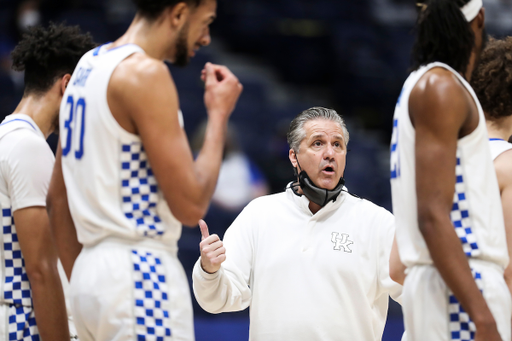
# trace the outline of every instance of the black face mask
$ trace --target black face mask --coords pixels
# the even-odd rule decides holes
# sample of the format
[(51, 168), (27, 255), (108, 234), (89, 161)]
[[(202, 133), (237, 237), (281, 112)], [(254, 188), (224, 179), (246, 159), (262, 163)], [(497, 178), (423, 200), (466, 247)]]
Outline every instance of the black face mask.
[[(307, 174), (303, 169), (298, 175), (299, 179), (299, 184), (305, 196), (312, 202), (322, 207), (324, 207), (330, 200), (335, 201), (338, 196), (342, 190), (346, 180), (342, 176), (340, 179), (337, 186), (332, 190), (324, 189), (317, 187), (311, 180)], [(295, 173), (297, 176), (297, 168), (294, 168)], [(300, 165), (297, 157), (297, 162), (300, 168)]]

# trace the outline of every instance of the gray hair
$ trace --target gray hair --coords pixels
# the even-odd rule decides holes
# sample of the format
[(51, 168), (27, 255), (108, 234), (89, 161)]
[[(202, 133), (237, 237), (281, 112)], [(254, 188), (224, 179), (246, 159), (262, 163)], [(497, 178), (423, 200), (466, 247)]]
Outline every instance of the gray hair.
[(349, 134), (342, 116), (338, 114), (335, 110), (322, 107), (314, 107), (303, 111), (292, 120), (287, 136), (287, 140), (290, 147), (292, 149), (297, 153), (299, 152), (299, 147), (302, 140), (307, 136), (303, 126), (309, 121), (317, 119), (323, 119), (332, 121), (337, 123), (341, 126), (343, 134), (345, 145), (348, 145), (349, 139)]

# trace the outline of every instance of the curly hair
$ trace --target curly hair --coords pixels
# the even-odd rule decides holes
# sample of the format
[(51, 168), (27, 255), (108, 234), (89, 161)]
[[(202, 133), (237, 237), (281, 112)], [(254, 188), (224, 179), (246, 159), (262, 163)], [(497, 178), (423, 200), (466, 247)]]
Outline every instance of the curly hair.
[(187, 3), (187, 4), (197, 8), (203, 0), (133, 0), (137, 8), (138, 13), (143, 16), (151, 20), (158, 18), (167, 7), (172, 7), (181, 2)]
[(24, 77), (25, 85), (25, 95), (34, 93), (41, 94), (49, 90), (53, 85), (57, 79), (67, 74), (72, 74), (80, 58), (88, 51), (94, 48), (96, 45), (93, 41), (92, 37), (89, 33), (81, 34), (79, 26), (66, 26), (62, 24), (57, 25), (51, 22), (47, 28), (39, 26), (30, 27), (24, 35), (19, 43), (11, 53), (12, 63), (12, 68), (16, 71), (25, 71)]
[(471, 80), (471, 84), (481, 104), (487, 119), (495, 120), (512, 115), (512, 37), (508, 37), (502, 40), (491, 39), (485, 49), (481, 54), (479, 63), (473, 73)]
[(418, 2), (420, 10), (417, 21), (416, 28), (416, 38), (413, 49), (412, 58), (412, 70), (416, 70), (421, 66), (434, 62), (442, 62), (450, 66), (459, 72), (465, 74), (475, 43), (475, 37), (470, 25), (465, 18), (460, 9), (470, 1), (468, 0), (424, 0)]

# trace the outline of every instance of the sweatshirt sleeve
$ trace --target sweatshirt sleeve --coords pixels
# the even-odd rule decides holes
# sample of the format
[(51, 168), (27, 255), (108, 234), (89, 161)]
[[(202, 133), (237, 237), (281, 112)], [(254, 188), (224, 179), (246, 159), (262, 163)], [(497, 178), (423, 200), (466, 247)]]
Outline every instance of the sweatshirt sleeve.
[(233, 223), (226, 231), (223, 242), (226, 249), (226, 261), (222, 263), (221, 268), (215, 274), (208, 274), (201, 267), (199, 258), (194, 267), (192, 276), (193, 280), (193, 288), (194, 294), (200, 306), (205, 310), (211, 313), (216, 313), (245, 310), (250, 304), (252, 296), (250, 286), (253, 263), (254, 233), (257, 227), (257, 215), (254, 214), (253, 205), (249, 204), (240, 214)]
[(379, 219), (379, 250), (379, 286), (381, 291), (389, 295), (397, 302), (401, 304), (402, 285), (399, 284), (392, 280), (389, 274), (389, 270), (390, 266), (389, 262), (395, 231), (395, 220), (392, 214), (382, 209)]

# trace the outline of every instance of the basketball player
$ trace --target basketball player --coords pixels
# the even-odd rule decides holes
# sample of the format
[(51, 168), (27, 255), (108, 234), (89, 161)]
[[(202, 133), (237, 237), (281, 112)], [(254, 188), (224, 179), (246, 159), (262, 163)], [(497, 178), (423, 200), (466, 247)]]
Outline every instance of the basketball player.
[(67, 320), (65, 301), (57, 267), (57, 253), (53, 242), (46, 208), (46, 196), (55, 157), (45, 139), (57, 128), (60, 102), (75, 66), (83, 54), (94, 46), (90, 35), (82, 35), (77, 27), (50, 24), (48, 28), (34, 27), (29, 29), (12, 53), (13, 69), (24, 72), (25, 88), (23, 98), (13, 113), (0, 124), (0, 206), (2, 213), (3, 230), (0, 257), (2, 266), (0, 271), (2, 284), (0, 311), (0, 340), (49, 340), (64, 341), (70, 339)]
[(404, 285), (403, 305), (406, 329), (410, 340), (475, 340), (482, 341), (511, 340), (511, 299), (503, 277), (503, 271), (509, 261), (498, 185), (489, 150), (484, 115), (477, 98), (468, 82), (485, 40), (484, 25), (484, 11), (481, 0), (430, 0), (421, 3), (413, 56), (415, 70), (406, 81), (396, 107), (391, 148), (391, 180), (394, 212), (397, 224), (397, 241), (401, 260), (409, 269)]
[(207, 63), (203, 77), (206, 86), (204, 99), (209, 118), (204, 145), (194, 162), (181, 122), (177, 92), (164, 60), (185, 66), (197, 49), (210, 43), (209, 26), (216, 16), (216, 0), (135, 0), (138, 12), (127, 32), (115, 42), (101, 46), (85, 54), (72, 76), (61, 105), (60, 127), (62, 135), (49, 196), (51, 216), (63, 265), (70, 276), (72, 268), (70, 299), (80, 340), (194, 340), (191, 300), (187, 280), (177, 257), (177, 241), (180, 236), (182, 223), (193, 227), (205, 213), (214, 190), (221, 162), (228, 119), (242, 90), (237, 78), (225, 67)]
[(227, 230), (223, 242), (216, 234), (209, 235), (205, 221), (200, 222), (203, 239), (200, 244), (201, 255), (193, 270), (194, 293), (200, 305), (208, 312), (215, 313), (243, 310), (250, 306), (250, 339), (270, 341), (289, 340), (300, 341), (381, 340), (387, 314), (389, 295), (396, 299), (401, 293), (401, 286), (391, 280), (388, 272), (394, 232), (394, 218), (388, 211), (368, 201), (349, 194), (344, 186), (344, 174), (349, 133), (342, 118), (332, 109), (314, 107), (300, 113), (291, 123), (288, 135), (290, 161), (297, 174), (296, 181), (288, 186), (284, 192), (258, 198), (249, 203)]
[[(510, 257), (512, 250), (512, 144), (508, 142), (512, 134), (512, 37), (508, 37), (502, 40), (491, 40), (482, 54), (478, 65), (472, 76), (471, 83), (480, 101), (486, 117), (489, 137), (489, 142), (499, 185), (507, 235), (507, 242)], [(512, 293), (512, 262), (511, 261), (505, 270), (505, 280)]]

